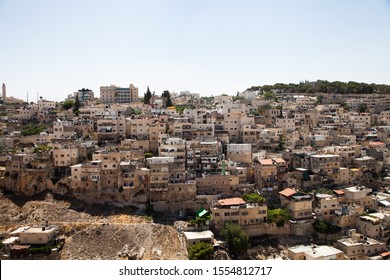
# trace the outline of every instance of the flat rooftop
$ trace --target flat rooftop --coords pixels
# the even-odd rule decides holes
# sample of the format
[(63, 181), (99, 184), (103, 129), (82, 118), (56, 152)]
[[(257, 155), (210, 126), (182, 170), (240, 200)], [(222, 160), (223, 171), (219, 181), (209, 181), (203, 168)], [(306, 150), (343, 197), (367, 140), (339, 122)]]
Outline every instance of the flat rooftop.
[(351, 186), (353, 187), (348, 187), (342, 190), (349, 192), (353, 192), (366, 191), (371, 191), (371, 189), (369, 189), (364, 186)]
[(242, 198), (236, 197), (238, 198), (230, 198), (226, 199), (218, 200), (218, 204), (221, 206), (228, 206), (241, 205), (245, 204), (245, 202)]
[(212, 239), (214, 236), (213, 232), (212, 232), (208, 230), (207, 231), (195, 232), (184, 232), (184, 235), (187, 240), (202, 239)]
[(318, 158), (329, 158), (336, 157), (340, 157), (340, 155), (332, 154), (321, 154), (319, 155), (311, 155), (311, 157)]
[(47, 227), (43, 226), (33, 226), (24, 231), (22, 232), (31, 233), (36, 233), (47, 232), (51, 232), (56, 230), (56, 227), (54, 226), (49, 226)]
[(346, 238), (344, 239), (340, 239), (336, 242), (338, 242), (344, 245), (349, 247), (350, 246), (354, 246), (364, 244), (364, 242), (368, 245), (375, 245), (381, 243), (375, 239), (371, 238), (367, 238), (367, 240), (360, 240), (362, 241), (355, 240), (351, 238)]
[(315, 246), (307, 245), (300, 245), (293, 247), (292, 247), (288, 249), (294, 253), (305, 253), (313, 257), (313, 258), (317, 258), (320, 256), (326, 257), (327, 256), (331, 256), (337, 254), (342, 253), (342, 251), (334, 247), (330, 246), (321, 246), (313, 245)]

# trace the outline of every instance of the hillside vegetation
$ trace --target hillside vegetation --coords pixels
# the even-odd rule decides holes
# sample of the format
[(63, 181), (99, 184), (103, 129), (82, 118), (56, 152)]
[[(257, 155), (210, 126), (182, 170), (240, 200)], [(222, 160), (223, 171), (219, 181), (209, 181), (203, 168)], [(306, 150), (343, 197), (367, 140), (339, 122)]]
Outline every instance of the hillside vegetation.
[(305, 81), (297, 84), (293, 83), (286, 84), (282, 83), (277, 83), (273, 85), (253, 86), (246, 90), (253, 91), (257, 91), (266, 92), (275, 91), (281, 93), (322, 93), (345, 94), (361, 94), (384, 93), (390, 93), (390, 85), (378, 84), (373, 83), (369, 84), (367, 83), (350, 81), (348, 82), (335, 81), (331, 82), (326, 80), (318, 80), (314, 82)]

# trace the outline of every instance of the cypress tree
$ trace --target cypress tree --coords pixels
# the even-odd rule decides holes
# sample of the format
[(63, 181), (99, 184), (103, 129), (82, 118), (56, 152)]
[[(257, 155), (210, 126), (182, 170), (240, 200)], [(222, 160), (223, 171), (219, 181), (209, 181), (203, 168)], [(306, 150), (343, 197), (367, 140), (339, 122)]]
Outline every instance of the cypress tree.
[(150, 100), (152, 96), (151, 92), (149, 88), (149, 87), (148, 85), (147, 90), (144, 96), (144, 104), (150, 104)]

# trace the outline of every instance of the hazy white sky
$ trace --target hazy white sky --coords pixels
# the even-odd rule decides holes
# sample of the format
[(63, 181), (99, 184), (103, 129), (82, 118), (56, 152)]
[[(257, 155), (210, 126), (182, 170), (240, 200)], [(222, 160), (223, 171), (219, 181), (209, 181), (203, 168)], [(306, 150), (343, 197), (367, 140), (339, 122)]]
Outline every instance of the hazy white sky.
[(130, 82), (139, 87), (141, 97), (148, 86), (159, 95), (164, 90), (177, 91), (188, 90), (203, 95), (234, 94), (253, 85), (273, 84), (277, 82), (287, 83), (318, 79), (384, 83), (390, 84), (390, 0), (275, 0), (270, 1), (254, 0), (165, 0), (105, 0), (0, 0), (0, 83), (6, 82), (8, 94), (25, 99), (28, 91), (33, 102), (37, 92), (46, 99), (61, 101), (69, 94), (82, 88), (90, 88), (99, 96), (99, 86), (114, 84), (127, 87)]

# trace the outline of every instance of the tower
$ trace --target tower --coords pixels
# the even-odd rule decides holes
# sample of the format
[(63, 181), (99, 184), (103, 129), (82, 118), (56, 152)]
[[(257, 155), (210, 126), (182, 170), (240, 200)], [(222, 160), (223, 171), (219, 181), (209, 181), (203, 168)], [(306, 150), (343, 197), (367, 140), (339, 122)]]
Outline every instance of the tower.
[(2, 85), (2, 96), (3, 104), (5, 104), (6, 100), (6, 86), (4, 82)]

